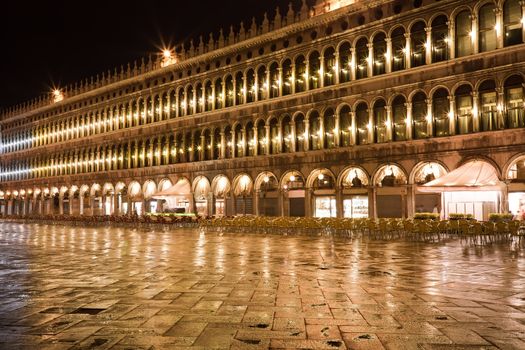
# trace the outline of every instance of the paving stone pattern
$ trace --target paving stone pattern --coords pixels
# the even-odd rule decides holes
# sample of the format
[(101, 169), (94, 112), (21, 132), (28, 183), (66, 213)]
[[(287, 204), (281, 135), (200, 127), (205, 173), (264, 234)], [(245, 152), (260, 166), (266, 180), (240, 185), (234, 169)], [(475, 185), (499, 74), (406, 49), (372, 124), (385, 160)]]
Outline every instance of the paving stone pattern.
[(296, 349), (525, 349), (525, 259), (523, 251), (508, 244), (478, 247), (455, 240), (438, 243), (388, 242), (324, 237), (235, 234), (205, 234), (195, 230), (152, 231), (120, 228), (88, 228), (42, 225), (21, 225), (0, 223), (0, 349)]

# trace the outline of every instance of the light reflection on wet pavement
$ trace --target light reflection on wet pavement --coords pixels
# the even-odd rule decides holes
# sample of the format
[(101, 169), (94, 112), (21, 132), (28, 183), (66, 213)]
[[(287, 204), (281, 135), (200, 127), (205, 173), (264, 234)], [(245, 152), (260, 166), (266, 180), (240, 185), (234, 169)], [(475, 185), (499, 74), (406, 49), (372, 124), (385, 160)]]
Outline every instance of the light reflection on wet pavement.
[(507, 243), (478, 247), (454, 239), (439, 243), (389, 242), (324, 237), (201, 233), (197, 230), (152, 231), (144, 229), (109, 228), (90, 228), (2, 223), (0, 227), (0, 349), (173, 349), (190, 347), (196, 349), (255, 349), (278, 348), (331, 349), (525, 349), (525, 253)]

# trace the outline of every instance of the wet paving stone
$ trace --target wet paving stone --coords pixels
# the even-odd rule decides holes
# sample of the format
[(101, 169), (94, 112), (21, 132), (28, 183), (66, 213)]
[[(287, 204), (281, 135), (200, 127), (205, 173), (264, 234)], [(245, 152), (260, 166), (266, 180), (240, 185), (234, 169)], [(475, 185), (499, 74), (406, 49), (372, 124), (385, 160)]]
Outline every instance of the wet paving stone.
[(324, 237), (202, 233), (197, 230), (152, 231), (144, 229), (73, 227), (0, 223), (0, 349), (162, 349), (166, 348), (227, 349), (525, 349), (525, 248), (514, 243), (474, 246), (456, 239), (430, 243)]

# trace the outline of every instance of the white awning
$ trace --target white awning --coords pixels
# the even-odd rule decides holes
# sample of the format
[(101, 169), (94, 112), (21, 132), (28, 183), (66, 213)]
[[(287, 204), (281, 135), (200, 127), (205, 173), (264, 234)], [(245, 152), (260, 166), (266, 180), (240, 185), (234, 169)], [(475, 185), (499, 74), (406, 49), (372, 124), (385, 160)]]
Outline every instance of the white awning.
[(191, 187), (188, 181), (186, 180), (180, 180), (174, 185), (162, 191), (156, 192), (158, 193), (153, 194), (152, 198), (157, 199), (165, 199), (168, 197), (172, 197), (177, 196), (181, 197), (186, 196), (190, 196), (191, 194)]
[(497, 173), (493, 166), (486, 162), (482, 161), (471, 161), (448, 173), (417, 188), (419, 192), (431, 193), (457, 191), (500, 191), (504, 188), (504, 183), (500, 181)]

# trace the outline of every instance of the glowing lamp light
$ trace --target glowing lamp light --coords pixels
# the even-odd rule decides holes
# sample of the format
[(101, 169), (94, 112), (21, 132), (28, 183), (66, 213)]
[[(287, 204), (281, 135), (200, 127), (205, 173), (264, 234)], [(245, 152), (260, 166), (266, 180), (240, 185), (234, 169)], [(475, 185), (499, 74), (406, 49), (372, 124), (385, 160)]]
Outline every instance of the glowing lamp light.
[(324, 178), (324, 173), (323, 175), (322, 173), (318, 175), (318, 179), (322, 181)]
[(293, 182), (296, 180), (296, 177), (293, 175), (290, 176), (290, 181)]
[(62, 101), (64, 99), (64, 95), (63, 94), (59, 89), (55, 89), (53, 92), (53, 102), (56, 103)]

